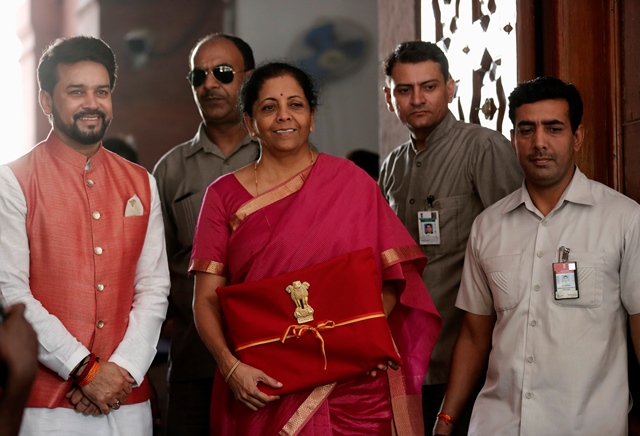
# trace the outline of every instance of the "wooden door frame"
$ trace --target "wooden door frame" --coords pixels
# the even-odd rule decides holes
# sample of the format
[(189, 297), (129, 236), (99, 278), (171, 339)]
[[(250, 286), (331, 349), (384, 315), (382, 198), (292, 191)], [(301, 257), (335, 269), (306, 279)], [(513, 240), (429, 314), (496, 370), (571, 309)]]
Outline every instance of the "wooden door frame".
[(574, 83), (581, 92), (585, 107), (583, 122), (587, 132), (582, 150), (578, 155), (578, 165), (587, 176), (620, 191), (624, 188), (621, 108), (620, 71), (620, 9), (618, 0), (603, 0), (581, 3), (579, 10), (572, 0), (519, 0), (517, 6), (518, 83), (543, 75), (552, 75)]

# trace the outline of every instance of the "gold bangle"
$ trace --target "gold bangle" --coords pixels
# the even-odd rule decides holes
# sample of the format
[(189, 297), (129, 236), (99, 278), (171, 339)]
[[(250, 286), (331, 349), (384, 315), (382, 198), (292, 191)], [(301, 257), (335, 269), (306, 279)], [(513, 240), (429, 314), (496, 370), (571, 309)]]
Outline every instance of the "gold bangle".
[(229, 379), (233, 373), (239, 365), (241, 363), (239, 359), (236, 362), (229, 371), (225, 378), (225, 382), (228, 382)]

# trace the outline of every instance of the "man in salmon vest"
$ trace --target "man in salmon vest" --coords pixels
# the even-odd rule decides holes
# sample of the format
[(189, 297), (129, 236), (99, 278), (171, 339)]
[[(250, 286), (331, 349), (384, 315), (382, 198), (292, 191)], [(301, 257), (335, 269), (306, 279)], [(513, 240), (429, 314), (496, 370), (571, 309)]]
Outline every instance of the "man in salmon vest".
[(154, 357), (161, 326), (166, 314), (169, 282), (161, 209), (155, 182), (146, 170), (104, 149), (101, 141), (112, 119), (111, 95), (116, 81), (116, 62), (112, 50), (100, 39), (84, 36), (57, 40), (43, 53), (38, 68), (40, 106), (53, 127), (49, 137), (22, 157), (0, 169), (0, 304), (25, 303), (27, 317), (38, 334), (40, 364), (23, 419), (21, 435), (57, 434), (126, 435), (152, 435), (152, 421), (147, 384), (144, 376)]

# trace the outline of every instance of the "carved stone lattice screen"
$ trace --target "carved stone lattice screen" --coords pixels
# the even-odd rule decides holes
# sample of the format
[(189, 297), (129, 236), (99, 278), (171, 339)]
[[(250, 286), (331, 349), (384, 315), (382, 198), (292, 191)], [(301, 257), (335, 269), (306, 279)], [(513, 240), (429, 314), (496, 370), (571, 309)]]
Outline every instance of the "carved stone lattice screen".
[(479, 124), (500, 131), (509, 138), (511, 125), (508, 115), (508, 107), (507, 98), (517, 83), (516, 20), (516, 2), (512, 0), (422, 0), (421, 9), (421, 38), (426, 41), (436, 42), (445, 53), (449, 61), (451, 77), (456, 81), (456, 94), (449, 108), (458, 119)]

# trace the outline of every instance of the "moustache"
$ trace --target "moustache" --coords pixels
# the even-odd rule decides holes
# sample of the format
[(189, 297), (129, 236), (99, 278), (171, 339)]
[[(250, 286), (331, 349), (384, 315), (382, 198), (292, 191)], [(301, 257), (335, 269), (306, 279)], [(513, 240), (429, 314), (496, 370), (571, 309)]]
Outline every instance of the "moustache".
[(423, 105), (415, 107), (417, 106), (412, 107), (411, 113), (420, 112), (430, 112), (429, 108), (427, 106)]
[(84, 110), (75, 114), (74, 115), (74, 121), (76, 121), (83, 117), (90, 116), (99, 116), (104, 122), (106, 118), (106, 114), (103, 111), (99, 110)]
[(220, 93), (213, 91), (207, 91), (201, 95), (201, 99), (210, 99), (215, 98), (224, 99), (227, 97), (226, 96)]
[(544, 159), (555, 160), (555, 155), (553, 154), (541, 151), (536, 151), (527, 155), (527, 158), (531, 160), (534, 159)]

